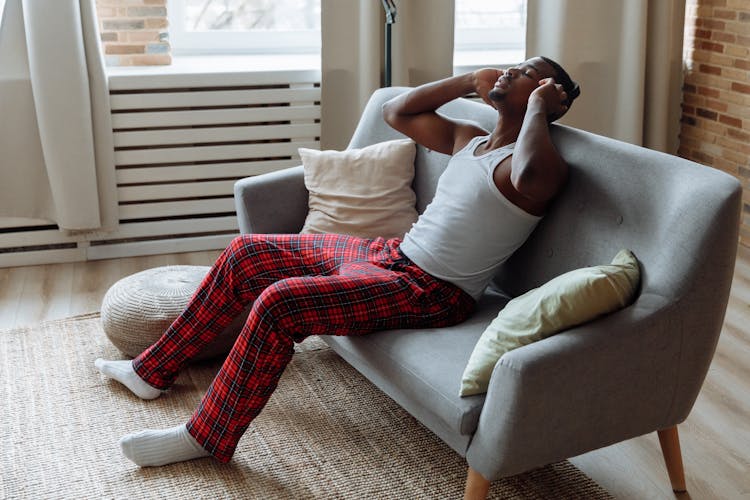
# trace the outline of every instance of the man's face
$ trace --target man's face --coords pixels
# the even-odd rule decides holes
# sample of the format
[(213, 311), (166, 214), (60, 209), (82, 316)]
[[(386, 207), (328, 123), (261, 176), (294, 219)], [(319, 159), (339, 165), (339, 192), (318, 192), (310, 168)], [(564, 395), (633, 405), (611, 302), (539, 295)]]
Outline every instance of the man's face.
[(525, 110), (530, 95), (539, 85), (540, 80), (556, 76), (553, 68), (538, 56), (506, 70), (503, 75), (496, 82), (493, 89), (489, 92), (488, 97), (500, 105), (513, 107), (521, 110)]

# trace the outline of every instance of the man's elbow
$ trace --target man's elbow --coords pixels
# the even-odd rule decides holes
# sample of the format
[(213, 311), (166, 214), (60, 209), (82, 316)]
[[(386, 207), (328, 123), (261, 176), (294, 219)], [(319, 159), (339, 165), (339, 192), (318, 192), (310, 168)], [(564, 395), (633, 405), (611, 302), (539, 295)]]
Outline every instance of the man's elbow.
[(555, 196), (560, 187), (561, 183), (564, 182), (564, 172), (556, 168), (538, 169), (540, 168), (526, 168), (515, 170), (511, 172), (511, 182), (515, 190), (524, 197), (532, 201), (540, 203), (545, 203)]
[(397, 123), (399, 112), (398, 114), (396, 102), (395, 104), (393, 99), (385, 102), (382, 106), (382, 116), (385, 122), (392, 126), (393, 126)]
[(544, 201), (544, 194), (539, 182), (535, 182), (532, 175), (528, 172), (526, 172), (519, 174), (511, 175), (511, 182), (516, 192), (517, 192), (525, 198), (535, 202), (539, 202)]

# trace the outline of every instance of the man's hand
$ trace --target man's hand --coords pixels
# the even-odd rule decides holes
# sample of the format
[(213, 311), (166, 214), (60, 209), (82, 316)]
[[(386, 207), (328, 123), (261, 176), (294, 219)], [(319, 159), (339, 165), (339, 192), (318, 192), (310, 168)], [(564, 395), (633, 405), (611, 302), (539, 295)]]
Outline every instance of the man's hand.
[(568, 110), (568, 106), (564, 104), (568, 97), (566, 92), (563, 89), (562, 85), (556, 83), (553, 78), (546, 78), (539, 81), (539, 87), (532, 92), (529, 98), (529, 103), (530, 107), (534, 103), (541, 104), (544, 108), (549, 122), (554, 121), (560, 117)]
[(486, 103), (494, 108), (497, 106), (489, 99), (488, 94), (493, 88), (498, 79), (504, 74), (504, 70), (493, 68), (483, 68), (473, 72), (473, 76), (475, 91), (483, 100)]
[(383, 105), (383, 118), (391, 127), (409, 137), (419, 144), (431, 150), (450, 155), (464, 147), (472, 137), (489, 133), (476, 123), (466, 120), (451, 119), (435, 111), (444, 104), (475, 92), (479, 81), (483, 90), (480, 94), (485, 97), (498, 78), (498, 70), (491, 70), (477, 80), (473, 71), (418, 86), (391, 99)]

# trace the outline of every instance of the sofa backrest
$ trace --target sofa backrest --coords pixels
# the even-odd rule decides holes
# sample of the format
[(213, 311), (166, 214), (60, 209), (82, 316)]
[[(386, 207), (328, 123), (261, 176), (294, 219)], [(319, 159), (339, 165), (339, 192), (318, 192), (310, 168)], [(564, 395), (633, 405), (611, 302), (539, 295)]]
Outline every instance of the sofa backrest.
[[(696, 276), (686, 271), (698, 260), (713, 259), (721, 263), (722, 257), (711, 253), (721, 245), (724, 253), (736, 251), (740, 191), (738, 182), (727, 174), (683, 159), (557, 124), (552, 126), (553, 142), (571, 167), (569, 182), (525, 245), (502, 267), (495, 280), (496, 286), (514, 296), (540, 285), (558, 275), (578, 267), (609, 263), (620, 248), (630, 248), (640, 260), (643, 272), (643, 290), (671, 298), (678, 297)], [(355, 148), (404, 136), (383, 122), (381, 108), (385, 101), (409, 89), (396, 87), (375, 91), (348, 146)], [(450, 157), (418, 146), (413, 187), (417, 195), (417, 206), (420, 213), (433, 197), (438, 178), (445, 168)], [(443, 106), (439, 112), (451, 117), (475, 121), (488, 130), (495, 126), (496, 111), (484, 104), (460, 98)]]

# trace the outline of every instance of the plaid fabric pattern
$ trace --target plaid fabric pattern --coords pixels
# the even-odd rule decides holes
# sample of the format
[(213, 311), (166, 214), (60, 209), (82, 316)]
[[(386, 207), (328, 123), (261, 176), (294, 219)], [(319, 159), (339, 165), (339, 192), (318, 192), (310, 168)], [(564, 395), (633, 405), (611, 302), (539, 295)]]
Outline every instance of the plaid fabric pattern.
[(208, 273), (186, 308), (160, 339), (132, 362), (137, 374), (152, 386), (165, 390), (173, 383), (180, 369), (210, 342), (246, 307), (252, 304), (252, 309), (236, 342), (187, 426), (191, 435), (219, 461), (230, 461), (239, 440), (252, 420), (264, 407), (276, 387), (281, 374), (293, 355), (293, 344), (311, 335), (361, 335), (384, 329), (449, 326), (463, 321), (473, 309), (475, 301), (459, 288), (431, 276), (412, 263), (397, 250), (401, 240), (365, 239), (333, 234), (307, 235), (242, 235), (233, 240)]

